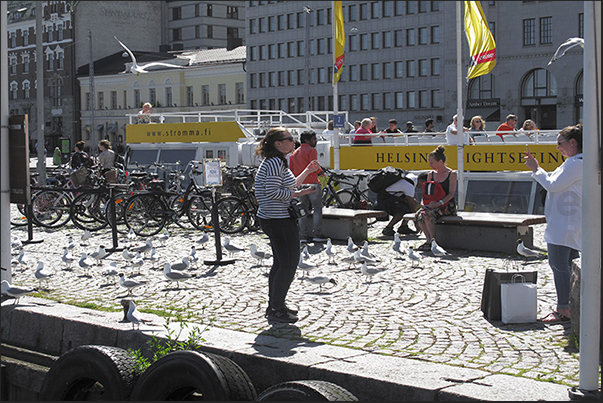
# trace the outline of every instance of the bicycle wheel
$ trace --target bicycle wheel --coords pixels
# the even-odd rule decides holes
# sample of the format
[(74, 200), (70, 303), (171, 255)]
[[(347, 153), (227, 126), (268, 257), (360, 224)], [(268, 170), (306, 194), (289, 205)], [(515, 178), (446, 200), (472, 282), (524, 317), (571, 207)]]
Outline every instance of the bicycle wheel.
[(184, 229), (192, 229), (193, 225), (185, 209), (185, 200), (186, 194), (178, 194), (170, 197), (168, 201), (171, 210), (173, 211), (172, 216), (172, 220), (180, 227)]
[(244, 229), (248, 222), (249, 216), (247, 209), (243, 201), (236, 197), (232, 196), (230, 197), (226, 197), (221, 199), (216, 202), (216, 207), (218, 215), (218, 224), (221, 231), (225, 233), (232, 234), (240, 232)]
[[(129, 195), (125, 193), (115, 195), (115, 215), (117, 223), (117, 229), (118, 233), (125, 234), (129, 233), (129, 228), (125, 221), (125, 208), (127, 199)], [(109, 211), (109, 203), (106, 203), (104, 209), (104, 213), (107, 221), (110, 227), (112, 224), (112, 219), (111, 215)]]
[(96, 231), (106, 227), (108, 223), (105, 218), (104, 207), (106, 205), (108, 197), (106, 194), (98, 193), (82, 193), (75, 198), (72, 203), (70, 209), (70, 213), (71, 219), (75, 226), (83, 230)]
[(40, 226), (48, 228), (58, 228), (66, 224), (70, 218), (70, 211), (71, 197), (68, 193), (52, 190), (43, 190), (38, 193), (36, 193), (32, 199), (33, 217), (34, 223)]
[(353, 208), (354, 206), (354, 193), (348, 190), (340, 190), (336, 192), (336, 207), (343, 208)]
[(26, 205), (20, 204), (10, 203), (10, 221), (11, 225), (16, 226), (24, 226), (28, 224), (28, 220), (26, 210)]
[(200, 230), (205, 230), (213, 228), (211, 215), (213, 203), (211, 192), (205, 191), (198, 194), (191, 195), (187, 213), (190, 223), (196, 228)]
[(328, 207), (340, 207), (337, 198), (334, 193), (331, 192), (329, 188), (324, 188), (323, 190), (323, 194), (322, 198), (323, 202), (323, 206)]
[(366, 190), (360, 192), (358, 199), (359, 200), (356, 200), (354, 204), (354, 208), (357, 209), (371, 210), (374, 208), (374, 204), (370, 198), (369, 193), (367, 189), (364, 189)]
[(165, 204), (158, 196), (151, 194), (138, 194), (128, 199), (126, 203), (125, 212), (125, 221), (127, 226), (140, 236), (146, 237), (154, 235), (160, 232), (166, 224), (167, 218), (166, 214), (167, 208)]

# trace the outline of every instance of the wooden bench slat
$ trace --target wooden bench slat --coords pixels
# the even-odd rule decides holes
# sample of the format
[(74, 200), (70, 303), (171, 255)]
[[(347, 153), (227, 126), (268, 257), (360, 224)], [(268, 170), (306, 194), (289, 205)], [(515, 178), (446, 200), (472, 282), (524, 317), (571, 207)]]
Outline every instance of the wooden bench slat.
[[(438, 221), (438, 223), (450, 223), (472, 225), (488, 225), (511, 226), (526, 226), (546, 223), (546, 219), (544, 215), (519, 214), (497, 213), (475, 212), (457, 212), (457, 215), (441, 217)], [(414, 214), (409, 213), (404, 216), (404, 219), (413, 220), (415, 219)]]
[(368, 218), (387, 217), (387, 212), (379, 210), (363, 210), (349, 209), (329, 207), (323, 207), (322, 214), (323, 212), (323, 218), (327, 217), (330, 218), (341, 218), (345, 219), (364, 218)]

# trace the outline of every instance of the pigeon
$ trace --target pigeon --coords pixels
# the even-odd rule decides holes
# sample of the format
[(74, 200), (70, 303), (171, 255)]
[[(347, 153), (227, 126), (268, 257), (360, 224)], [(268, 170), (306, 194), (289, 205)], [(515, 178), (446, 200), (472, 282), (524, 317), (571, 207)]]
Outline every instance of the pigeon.
[(168, 281), (173, 282), (175, 281), (177, 284), (177, 288), (179, 288), (179, 283), (180, 281), (184, 281), (191, 278), (192, 276), (191, 274), (178, 271), (172, 270), (170, 263), (165, 263), (163, 271), (164, 276)]
[(143, 65), (139, 65), (133, 53), (120, 41), (114, 36), (115, 40), (124, 48), (131, 58), (132, 64), (128, 70), (128, 68), (121, 74), (125, 73), (130, 72), (134, 74), (139, 75), (142, 73), (148, 73), (147, 68), (154, 66), (160, 66), (174, 68), (184, 68), (184, 66), (177, 65), (163, 62), (154, 62), (146, 63)]
[(347, 241), (347, 249), (349, 253), (354, 253), (355, 250), (358, 249), (357, 247), (354, 243), (351, 236), (348, 236)]
[(137, 252), (135, 257), (132, 259), (130, 263), (132, 267), (137, 269), (136, 273), (139, 274), (140, 274), (140, 269), (143, 265), (144, 264), (144, 260), (142, 254), (139, 252)]
[(439, 257), (450, 255), (448, 252), (438, 245), (434, 237), (431, 242), (431, 252), (432, 252), (434, 256)]
[(310, 270), (317, 267), (317, 265), (313, 263), (305, 262), (302, 255), (300, 255), (299, 261), (297, 267), (301, 270), (305, 272), (307, 277), (307, 275)]
[(126, 279), (124, 273), (119, 273), (118, 277), (120, 277), (118, 281), (120, 286), (128, 290), (128, 295), (132, 295), (133, 289), (142, 286), (146, 284), (145, 282), (140, 282), (130, 279)]
[(95, 262), (89, 258), (86, 252), (82, 252), (81, 257), (78, 264), (84, 270), (84, 274), (88, 276), (88, 269), (93, 266)]
[(91, 238), (91, 234), (92, 235), (90, 231), (86, 229), (82, 234), (81, 237), (81, 246), (86, 246), (88, 245), (87, 241)]
[(229, 253), (230, 257), (233, 257), (235, 253), (241, 252), (245, 250), (243, 248), (236, 245), (230, 243), (230, 239), (229, 237), (225, 237), (224, 242), (224, 247)]
[(258, 265), (262, 265), (264, 259), (268, 259), (272, 256), (270, 253), (266, 252), (258, 251), (257, 248), (256, 244), (252, 243), (249, 246), (251, 257), (257, 260), (258, 261)]
[(517, 245), (517, 251), (520, 255), (528, 258), (532, 257), (536, 257), (540, 256), (539, 252), (533, 250), (528, 248), (524, 245), (523, 240), (519, 239)]
[(40, 285), (43, 280), (47, 285), (49, 280), (53, 275), (54, 274), (49, 271), (44, 269), (44, 261), (39, 261), (36, 268), (35, 273), (34, 273), (36, 278), (40, 283)]
[(70, 250), (68, 246), (64, 246), (64, 252), (61, 258), (61, 259), (67, 268), (70, 268), (75, 259)]
[(190, 268), (190, 259), (187, 255), (185, 258), (184, 256), (180, 262), (172, 263), (170, 266), (170, 268), (177, 271), (186, 270)]
[(330, 238), (328, 238), (325, 252), (328, 257), (328, 263), (332, 263), (331, 262), (335, 263), (334, 258), (335, 260), (336, 252), (332, 244), (332, 242)]
[(136, 325), (137, 329), (139, 329), (141, 323), (143, 322), (133, 300), (129, 300), (129, 306), (128, 311), (126, 315), (126, 317), (131, 324), (132, 322), (132, 328), (133, 330)]
[(555, 53), (547, 65), (550, 65), (556, 61), (564, 55), (567, 51), (576, 46), (580, 46), (584, 49), (584, 38), (573, 37), (568, 39), (558, 47)]
[(10, 284), (7, 280), (2, 280), (1, 285), (1, 293), (8, 295), (15, 298), (14, 304), (16, 304), (20, 298), (28, 294), (35, 292), (35, 289), (31, 287), (18, 286), (14, 286)]
[(203, 231), (201, 238), (200, 238), (195, 242), (198, 244), (204, 249), (205, 248), (205, 244), (209, 241), (209, 236), (206, 231)]
[(170, 236), (167, 230), (168, 229), (164, 229), (163, 233), (160, 234), (155, 237), (160, 241), (160, 242), (162, 246), (164, 246)]
[(322, 290), (322, 286), (327, 283), (331, 283), (335, 285), (337, 284), (335, 280), (325, 276), (317, 276), (313, 277), (306, 277), (303, 279), (313, 284), (317, 284), (320, 286), (320, 290)]
[(368, 268), (367, 264), (363, 261), (361, 264), (361, 273), (367, 277), (372, 283), (372, 277), (384, 271), (383, 269), (372, 268)]
[(412, 246), (409, 246), (407, 251), (408, 255), (408, 257), (411, 261), (412, 262), (411, 267), (414, 267), (415, 263), (418, 263), (421, 259), (421, 255), (415, 252), (415, 251)]
[(97, 251), (90, 253), (89, 256), (94, 259), (98, 265), (102, 259), (107, 256), (107, 253), (103, 245), (100, 245)]
[(152, 239), (148, 238), (145, 244), (131, 248), (131, 251), (134, 252), (141, 252), (141, 254), (145, 254), (150, 252), (153, 247), (152, 240)]

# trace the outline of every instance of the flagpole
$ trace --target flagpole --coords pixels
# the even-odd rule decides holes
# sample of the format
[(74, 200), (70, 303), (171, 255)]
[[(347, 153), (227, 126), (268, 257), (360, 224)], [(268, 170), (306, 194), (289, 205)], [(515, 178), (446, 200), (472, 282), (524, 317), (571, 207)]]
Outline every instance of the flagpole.
[[(338, 93), (337, 82), (335, 79), (335, 74), (337, 70), (336, 59), (337, 56), (336, 51), (336, 26), (335, 5), (335, 1), (332, 1), (332, 29), (333, 47), (332, 45), (333, 53), (333, 73), (332, 77), (333, 81), (333, 109), (334, 113), (333, 120), (335, 120), (335, 117), (338, 113)], [(340, 147), (339, 128), (334, 126), (333, 129), (333, 134), (332, 143), (334, 152), (333, 153), (333, 169), (338, 170), (340, 169)]]
[(461, 40), (462, 31), (461, 26), (461, 1), (456, 1), (457, 11), (457, 134), (458, 138), (457, 149), (457, 167), (458, 183), (457, 187), (458, 203), (458, 208), (461, 212), (464, 210), (465, 203), (464, 156), (464, 138), (465, 138), (463, 126), (463, 90), (462, 63)]

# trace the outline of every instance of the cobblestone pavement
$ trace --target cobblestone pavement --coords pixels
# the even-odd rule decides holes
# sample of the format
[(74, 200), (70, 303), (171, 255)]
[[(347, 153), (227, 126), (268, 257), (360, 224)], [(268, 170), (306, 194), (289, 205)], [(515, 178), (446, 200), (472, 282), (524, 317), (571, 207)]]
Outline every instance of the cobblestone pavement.
[[(121, 311), (120, 299), (127, 294), (117, 283), (117, 278), (101, 275), (102, 265), (115, 261), (126, 276), (148, 283), (133, 293), (141, 312), (183, 310), (194, 315), (195, 320), (222, 328), (255, 334), (268, 333), (278, 336), (352, 348), (370, 352), (450, 365), (484, 370), (494, 374), (505, 374), (574, 386), (579, 382), (579, 356), (571, 341), (571, 324), (544, 325), (539, 323), (505, 325), (501, 322), (485, 320), (480, 308), (485, 268), (518, 268), (538, 271), (538, 315), (542, 316), (554, 308), (556, 300), (552, 274), (543, 252), (542, 259), (528, 260), (499, 253), (451, 250), (452, 258), (436, 258), (429, 252), (423, 252), (421, 261), (414, 268), (408, 259), (392, 251), (392, 237), (381, 236), (384, 221), (369, 225), (369, 250), (381, 260), (374, 266), (385, 269), (370, 280), (361, 274), (360, 267), (343, 261), (349, 255), (343, 242), (335, 242), (337, 253), (336, 263), (329, 263), (324, 243), (309, 243), (308, 250), (317, 267), (310, 270), (309, 276), (325, 275), (333, 278), (337, 284), (316, 285), (302, 279), (304, 273), (299, 270), (288, 295), (288, 305), (299, 309), (299, 319), (293, 331), (268, 324), (263, 315), (267, 304), (267, 274), (271, 259), (260, 264), (249, 254), (249, 244), (256, 243), (260, 251), (269, 251), (268, 239), (262, 232), (231, 235), (231, 243), (244, 247), (245, 251), (235, 255), (233, 264), (206, 266), (203, 261), (216, 261), (217, 252), (213, 234), (203, 250), (195, 242), (201, 235), (199, 231), (184, 230), (172, 224), (168, 229), (171, 236), (164, 244), (152, 237), (159, 259), (154, 262), (147, 258), (140, 269), (133, 269), (117, 250), (86, 275), (76, 262), (71, 269), (65, 269), (60, 257), (70, 235), (77, 242), (72, 254), (78, 259), (83, 251), (91, 253), (101, 244), (108, 248), (113, 246), (112, 233), (108, 228), (94, 233), (86, 246), (79, 245), (82, 231), (70, 224), (58, 231), (34, 227), (32, 240), (43, 242), (26, 244), (24, 248), (31, 261), (26, 268), (13, 265), (13, 285), (36, 285), (35, 264), (40, 259), (55, 273), (47, 287), (41, 283), (41, 296), (69, 304), (84, 304)], [(194, 244), (201, 256), (197, 265), (186, 271), (196, 276), (177, 285), (165, 281), (161, 269), (165, 262), (176, 262), (189, 253)], [(533, 227), (535, 249), (546, 252), (543, 240), (544, 224)], [(403, 237), (403, 247), (421, 245), (425, 238), (415, 235)], [(147, 240), (139, 238), (131, 242), (119, 233), (118, 249), (134, 244), (142, 244)], [(24, 241), (28, 239), (27, 227), (13, 227), (10, 234)], [(230, 257), (222, 247), (222, 263)]]

